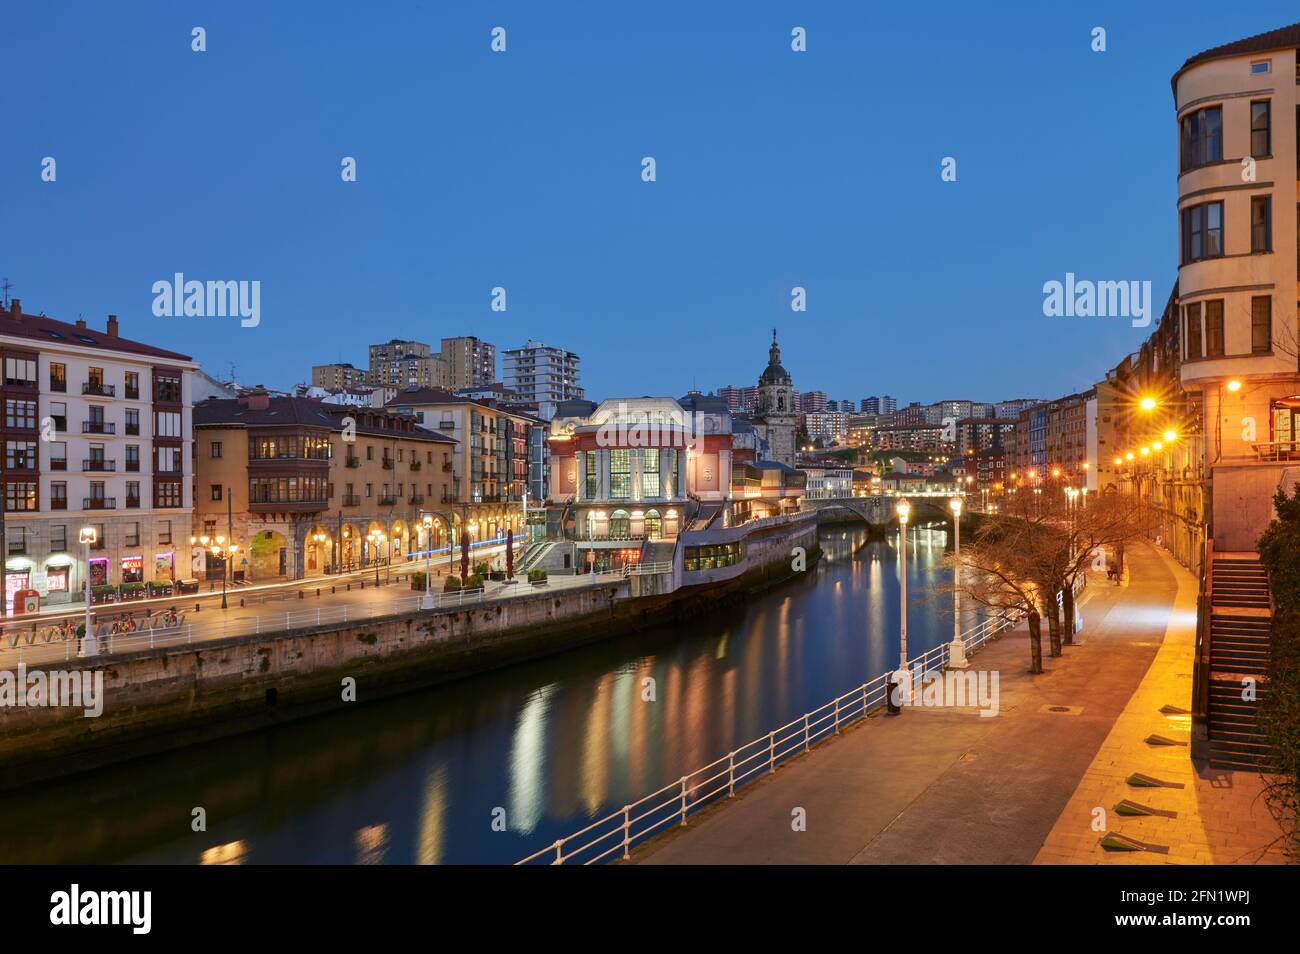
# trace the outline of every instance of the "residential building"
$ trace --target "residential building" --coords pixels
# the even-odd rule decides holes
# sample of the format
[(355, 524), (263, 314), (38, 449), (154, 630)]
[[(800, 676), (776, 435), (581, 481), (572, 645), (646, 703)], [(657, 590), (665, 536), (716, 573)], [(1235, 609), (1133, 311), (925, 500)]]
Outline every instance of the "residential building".
[(826, 393), (821, 391), (806, 391), (801, 393), (799, 409), (803, 415), (826, 412), (828, 400)]
[[(45, 604), (82, 600), (87, 575), (93, 587), (188, 578), (191, 573), (183, 541), (188, 537), (192, 507), (192, 426), (190, 404), (195, 364), (190, 357), (121, 337), (117, 316), (109, 315), (104, 331), (91, 329), (83, 319), (72, 323), (24, 313), (19, 299), (12, 299), (8, 311), (0, 313), (0, 356), (3, 360), (5, 539), (5, 591), (9, 608), (16, 590), (36, 590)], [(79, 540), (82, 527), (96, 530), (88, 564)]]
[[(441, 502), (451, 484), (450, 464), (456, 444), (452, 438), (426, 429), (409, 416), (294, 397), (273, 397), (260, 391), (232, 400), (210, 399), (194, 407), (196, 498), (192, 534), (194, 538), (222, 536), (239, 549), (230, 568), (230, 579), (256, 582), (313, 577), (376, 563), (399, 561), (424, 547), (421, 514), (434, 513), (433, 547), (447, 547), (451, 519)], [(193, 546), (193, 560), (204, 576), (220, 578), (226, 567), (199, 541)]]
[(448, 369), (447, 389), (453, 391), (466, 388), (474, 388), (490, 385), (497, 381), (496, 366), (496, 346), (472, 336), (442, 338), (440, 355)]
[(537, 404), (540, 417), (546, 421), (552, 417), (559, 402), (584, 397), (584, 391), (579, 385), (579, 356), (575, 353), (530, 339), (523, 347), (505, 351), (503, 355), (503, 383), (506, 388), (524, 395), (526, 400)]
[(368, 373), (364, 369), (359, 369), (348, 363), (330, 363), (332, 364), (314, 365), (311, 369), (311, 385), (327, 390), (345, 390), (365, 386), (369, 381)]
[(451, 366), (445, 356), (433, 353), (430, 344), (416, 341), (393, 339), (387, 342), (369, 345), (369, 370), (366, 383), (401, 389), (412, 387), (449, 387), (452, 380)]
[(806, 479), (805, 499), (829, 499), (850, 497), (854, 495), (854, 470), (850, 467), (801, 467)]

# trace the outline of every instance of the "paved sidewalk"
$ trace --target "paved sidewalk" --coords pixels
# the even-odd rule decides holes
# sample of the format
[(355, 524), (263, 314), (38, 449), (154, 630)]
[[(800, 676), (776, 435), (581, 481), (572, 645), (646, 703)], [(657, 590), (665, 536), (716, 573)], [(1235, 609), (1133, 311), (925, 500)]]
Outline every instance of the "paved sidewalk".
[[(1004, 635), (972, 658), (973, 669), (999, 671), (1001, 713), (985, 719), (973, 709), (907, 709), (898, 718), (876, 715), (783, 767), (730, 800), (691, 819), (690, 827), (645, 845), (632, 859), (649, 863), (985, 863), (1026, 864), (1035, 860), (1154, 660), (1181, 591), (1174, 564), (1151, 546), (1137, 545), (1128, 552), (1129, 578), (1121, 588), (1094, 578), (1082, 606), (1082, 642), (1057, 659), (1045, 658), (1045, 674), (1029, 676), (1025, 629)], [(806, 812), (806, 831), (792, 831), (791, 819), (796, 807)]]
[[(1153, 734), (1190, 744), (1190, 714), (1160, 711), (1167, 706), (1190, 711), (1195, 650), (1197, 581), (1165, 553), (1161, 553), (1179, 587), (1165, 636), (1157, 656), (1079, 783), (1034, 861), (1040, 864), (1202, 864), (1287, 863), (1281, 848), (1274, 843), (1281, 833), (1262, 800), (1263, 777), (1257, 773), (1217, 769), (1193, 763), (1186, 746), (1153, 746), (1144, 741)], [(1168, 849), (1167, 853), (1105, 850), (1100, 846), (1097, 827)], [(1125, 799), (1163, 811), (1176, 813), (1177, 817), (1119, 815), (1114, 805)], [(1125, 780), (1134, 772), (1182, 785), (1182, 789), (1130, 787)]]

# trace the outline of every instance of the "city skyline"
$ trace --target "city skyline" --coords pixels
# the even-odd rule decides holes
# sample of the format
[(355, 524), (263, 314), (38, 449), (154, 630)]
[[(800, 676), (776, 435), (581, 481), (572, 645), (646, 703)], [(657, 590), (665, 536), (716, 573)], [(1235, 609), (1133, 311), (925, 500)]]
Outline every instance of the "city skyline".
[[(0, 157), (6, 208), (25, 236), (0, 245), (0, 270), (29, 309), (66, 321), (120, 314), (126, 335), (175, 346), (218, 374), (234, 363), (241, 381), (287, 386), (277, 355), (311, 337), (309, 364), (355, 359), (368, 341), (473, 335), (511, 349), (535, 337), (581, 353), (589, 394), (673, 393), (748, 385), (768, 327), (776, 324), (794, 376), (832, 395), (887, 393), (925, 402), (979, 392), (983, 365), (1017, 352), (1006, 396), (1085, 389), (1149, 333), (1126, 320), (1044, 317), (1042, 286), (1072, 273), (1091, 280), (1148, 281), (1161, 302), (1176, 276), (1175, 189), (1162, 164), (1127, 162), (1129, 152), (1167, 156), (1175, 124), (1167, 79), (1191, 52), (1287, 21), (1282, 4), (1264, 4), (1243, 16), (1203, 4), (1184, 18), (1102, 4), (1083, 18), (1040, 10), (991, 26), (970, 11), (946, 10), (927, 24), (927, 50), (879, 40), (916, 34), (910, 12), (803, 14), (764, 4), (738, 25), (722, 14), (671, 6), (636, 36), (624, 14), (552, 20), (510, 4), (486, 18), (470, 11), (408, 12), (412, 45), (437, 37), (437, 56), (384, 58), (393, 41), (386, 28), (237, 7), (180, 18), (145, 7), (121, 14), (49, 11), (8, 11), (12, 69), (42, 79), (33, 96), (15, 98), (9, 119), (13, 147)], [(261, 323), (246, 329), (233, 319), (153, 317), (151, 285), (178, 272), (203, 280), (261, 281)], [(844, 89), (879, 90), (902, 75), (936, 113), (916, 128), (906, 100), (872, 94), (876, 121), (845, 122)], [(953, 89), (975, 99), (1018, 87), (1026, 123), (1007, 110), (999, 123), (953, 103)], [(666, 367), (637, 356), (646, 331), (678, 342), (686, 352)], [(1068, 180), (1080, 212), (1040, 219)], [(935, 228), (952, 241), (922, 263), (912, 250)], [(507, 52), (493, 55), (488, 31), (500, 21), (509, 30)], [(190, 19), (207, 29), (207, 52), (189, 49)], [(167, 146), (142, 167), (138, 143), (148, 137)], [(971, 55), (969, 36), (980, 35), (1002, 56)], [(807, 29), (807, 53), (790, 51), (790, 28)], [(31, 58), (47, 49), (63, 50), (53, 72)], [(235, 109), (243, 132), (194, 118), (229, 116)], [(957, 158), (957, 182), (940, 181), (941, 160)], [(657, 182), (641, 181), (642, 157), (656, 157)], [(1089, 49), (1093, 26), (1107, 29), (1106, 52)], [(356, 158), (357, 182), (340, 181), (343, 158)], [(806, 289), (807, 312), (789, 310), (794, 287)], [(56, 181), (41, 181), (44, 157), (57, 160)], [(496, 287), (506, 289), (506, 311), (491, 310)], [(148, 55), (125, 61), (115, 52), (126, 45)], [(1115, 235), (1112, 219), (1144, 223)], [(663, 69), (664, 44), (674, 49), (675, 69)], [(1101, 148), (1060, 151), (1081, 138)], [(406, 120), (417, 103), (428, 125)]]

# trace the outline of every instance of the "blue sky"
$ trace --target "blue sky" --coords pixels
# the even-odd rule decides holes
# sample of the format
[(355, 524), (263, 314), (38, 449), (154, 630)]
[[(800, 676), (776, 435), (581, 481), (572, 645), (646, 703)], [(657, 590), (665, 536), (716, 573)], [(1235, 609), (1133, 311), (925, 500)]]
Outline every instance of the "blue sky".
[[(579, 352), (592, 398), (755, 383), (775, 325), (796, 387), (851, 399), (888, 392), (903, 401), (1057, 395), (1089, 385), (1147, 334), (1123, 319), (1044, 318), (1042, 284), (1052, 279), (1151, 280), (1158, 309), (1175, 278), (1175, 127), (1169, 77), (1191, 53), (1295, 21), (1294, 4), (1182, 2), (1058, 4), (672, 3), (53, 3), (5, 1), (0, 170), (0, 269), (28, 310), (102, 327), (108, 312), (121, 316), (124, 335), (190, 353), (214, 373), (282, 387), (307, 378), (310, 364), (343, 359), (363, 367), (371, 341), (476, 334), (505, 350), (533, 337)], [(234, 318), (154, 318), (151, 285), (180, 271), (188, 278), (261, 281), (261, 325), (245, 330)], [(807, 28), (808, 52), (790, 51), (791, 27)], [(358, 182), (340, 181), (341, 157), (357, 158)], [(942, 157), (957, 158), (957, 182), (939, 181)], [(807, 312), (790, 311), (793, 285), (807, 288)], [(208, 52), (191, 51), (191, 27), (206, 28)], [(490, 52), (492, 27), (506, 28), (507, 52)], [(1092, 27), (1107, 29), (1107, 52), (1090, 51)], [(492, 287), (506, 287), (508, 311), (490, 310)], [(41, 159), (57, 159), (57, 182), (41, 182)], [(657, 182), (641, 181), (641, 157), (657, 160)]]

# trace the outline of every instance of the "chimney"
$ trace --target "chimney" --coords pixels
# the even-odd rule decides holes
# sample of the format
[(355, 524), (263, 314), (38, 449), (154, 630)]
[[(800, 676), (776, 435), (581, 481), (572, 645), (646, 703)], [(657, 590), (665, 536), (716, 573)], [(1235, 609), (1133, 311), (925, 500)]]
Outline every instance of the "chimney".
[(84, 319), (79, 318), (75, 323), (75, 327), (81, 330), (87, 329), (87, 325)]
[(17, 298), (12, 298), (10, 301), (10, 315), (14, 320), (21, 321), (22, 317), (21, 301)]
[(268, 410), (270, 397), (267, 391), (258, 388), (256, 389), (251, 389), (238, 399), (240, 405), (250, 410)]
[(109, 337), (118, 337), (118, 320), (116, 315), (110, 314), (107, 319), (107, 323), (106, 332)]

